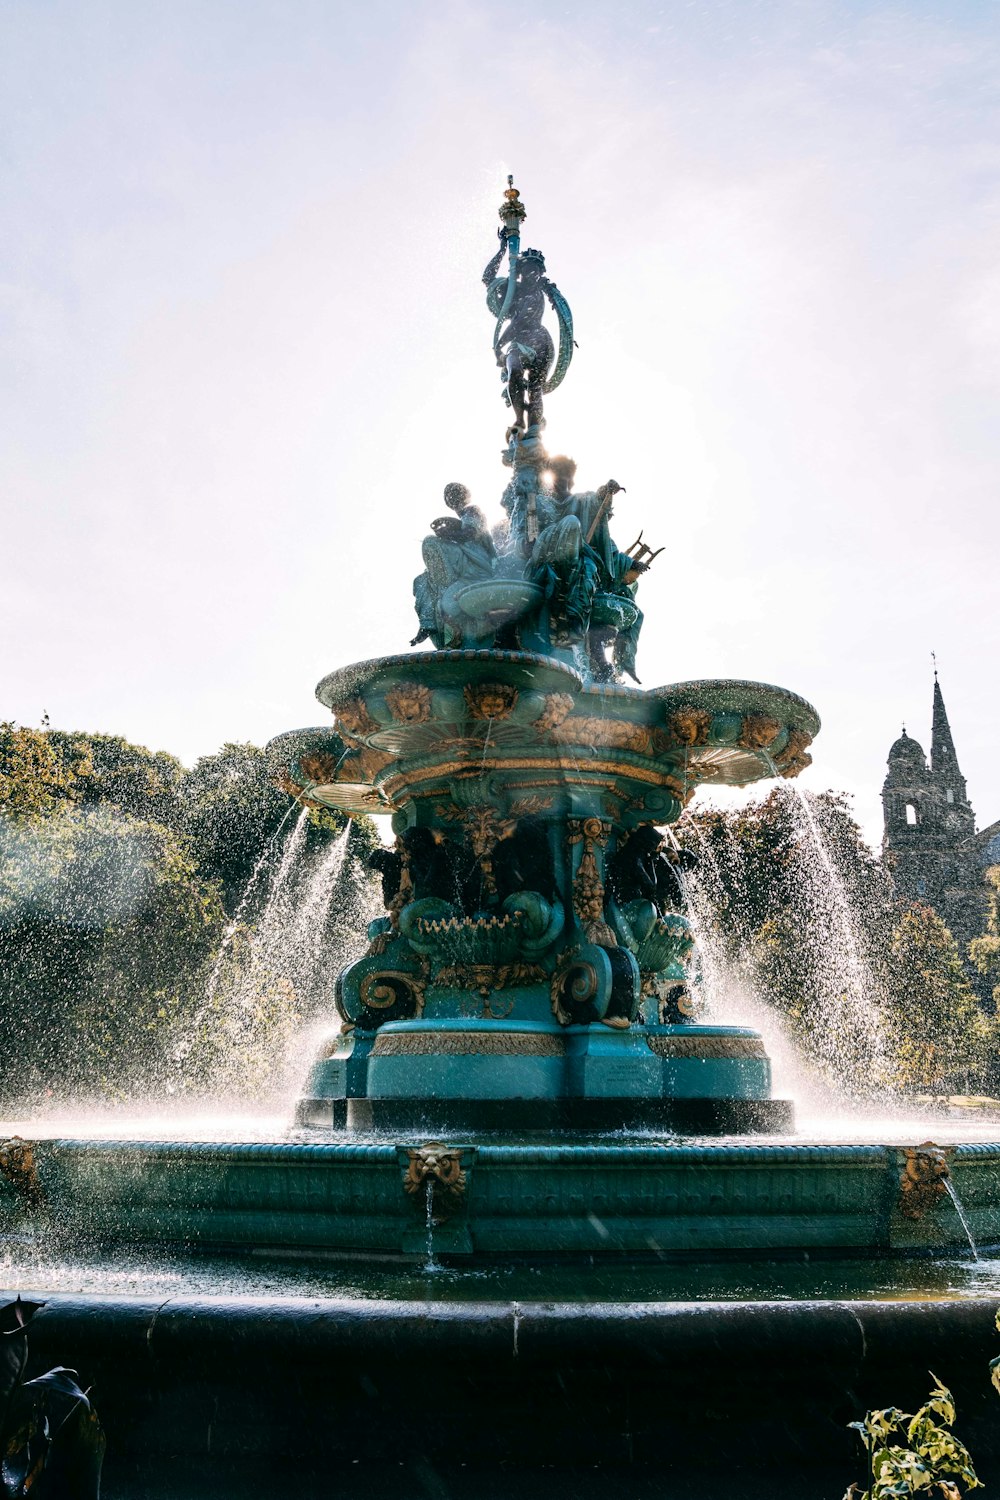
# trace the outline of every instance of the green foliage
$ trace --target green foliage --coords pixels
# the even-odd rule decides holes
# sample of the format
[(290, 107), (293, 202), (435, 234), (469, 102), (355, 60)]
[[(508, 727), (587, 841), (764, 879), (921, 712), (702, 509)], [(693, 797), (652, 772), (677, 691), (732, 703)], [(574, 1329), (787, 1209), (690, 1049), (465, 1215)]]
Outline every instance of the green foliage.
[(864, 1490), (852, 1483), (844, 1500), (895, 1500), (921, 1492), (936, 1493), (946, 1500), (961, 1500), (960, 1483), (968, 1490), (980, 1487), (969, 1453), (952, 1431), (956, 1409), (950, 1391), (931, 1374), (936, 1383), (926, 1403), (913, 1415), (893, 1407), (867, 1413), (865, 1419), (848, 1425), (859, 1433), (868, 1461), (868, 1488)]
[(226, 743), (218, 753), (201, 758), (185, 777), (180, 790), (180, 822), (191, 842), (201, 871), (220, 882), (226, 912), (234, 913), (261, 854), (289, 812), (290, 800), (271, 780), (264, 750), (250, 744)]
[(3, 1089), (39, 1092), (55, 1087), (114, 1092), (156, 1073), (163, 1050), (196, 1007), (225, 921), (217, 886), (201, 878), (183, 838), (162, 826), (126, 816), (112, 807), (74, 808), (38, 823), (0, 825), (0, 1027), (21, 1066), (6, 1070)]
[(958, 945), (946, 925), (930, 906), (915, 901), (904, 909), (894, 930), (890, 946), (897, 1003), (894, 1082), (903, 1086), (947, 1091), (961, 1087), (969, 1076), (988, 1065), (997, 1040), (996, 1023), (982, 1012), (962, 965)]
[[(253, 745), (228, 745), (187, 772), (175, 758), (112, 735), (25, 729), (5, 723), (0, 726), (0, 1034), (16, 1064), (0, 1073), (0, 1099), (15, 1108), (48, 1097), (211, 1092), (230, 1081), (245, 1098), (275, 1083), (297, 1026), (320, 1006), (332, 1011), (332, 997), (303, 994), (256, 943), (260, 910), (269, 890), (268, 874), (292, 827), (271, 843), (294, 804), (271, 783), (264, 752)], [(355, 819), (335, 910), (327, 913), (321, 944), (336, 958), (357, 942), (355, 909), (372, 885), (361, 861), (378, 840), (371, 819)], [(313, 810), (300, 843), (302, 882), (346, 826), (344, 815)], [(223, 933), (239, 908), (240, 925), (220, 961)], [(262, 873), (246, 901), (241, 900), (258, 862)]]
[(90, 760), (85, 750), (79, 749), (68, 755), (55, 745), (48, 731), (31, 729), (0, 721), (0, 816), (19, 820), (39, 818), (60, 810), (79, 799), (78, 779), (90, 771)]
[[(699, 881), (709, 893), (712, 941), (728, 970), (778, 1012), (795, 1041), (816, 1067), (841, 1086), (856, 1044), (859, 1082), (893, 1089), (956, 1092), (992, 1085), (999, 1023), (984, 1014), (964, 971), (958, 946), (943, 920), (924, 902), (899, 908), (887, 874), (864, 840), (845, 796), (830, 792), (798, 798), (787, 789), (777, 789), (765, 800), (735, 812), (687, 813), (678, 826), (678, 837), (701, 858)], [(864, 1013), (834, 1036), (830, 1029), (850, 964), (860, 977), (866, 1013), (879, 1020), (880, 1049), (864, 1054)], [(994, 913), (997, 934), (994, 953), (1000, 952), (1000, 915)], [(988, 941), (981, 939), (984, 963)]]
[(991, 891), (985, 932), (969, 944), (969, 955), (979, 972), (995, 980), (993, 992), (995, 1002), (1000, 1011), (1000, 866), (994, 866), (986, 871), (986, 879)]
[(86, 734), (50, 730), (47, 737), (52, 752), (62, 757), (64, 764), (78, 766), (74, 787), (76, 800), (83, 806), (112, 805), (130, 816), (174, 827), (179, 823), (179, 790), (185, 774), (181, 761), (164, 751), (152, 752), (144, 747), (132, 744), (120, 736), (96, 733)]

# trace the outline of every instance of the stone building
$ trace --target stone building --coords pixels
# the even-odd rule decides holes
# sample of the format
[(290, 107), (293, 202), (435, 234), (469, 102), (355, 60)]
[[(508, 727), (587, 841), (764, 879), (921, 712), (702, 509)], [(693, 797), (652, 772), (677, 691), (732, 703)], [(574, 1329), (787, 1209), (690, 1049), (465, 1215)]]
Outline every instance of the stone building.
[(882, 792), (884, 821), (883, 858), (901, 900), (926, 900), (947, 923), (966, 958), (967, 943), (983, 930), (987, 900), (983, 874), (988, 865), (1000, 863), (1000, 820), (977, 832), (974, 813), (961, 772), (940, 685), (935, 671), (933, 694), (931, 753), (929, 765), (921, 745), (904, 731), (889, 750), (888, 769)]

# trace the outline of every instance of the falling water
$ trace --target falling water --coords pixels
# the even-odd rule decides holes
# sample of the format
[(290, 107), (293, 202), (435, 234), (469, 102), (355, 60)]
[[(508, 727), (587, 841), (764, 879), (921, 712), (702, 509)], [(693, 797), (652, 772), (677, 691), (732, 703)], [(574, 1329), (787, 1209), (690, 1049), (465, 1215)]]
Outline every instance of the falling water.
[[(309, 814), (304, 807), (284, 845), (265, 900), (254, 927), (232, 922), (227, 929), (203, 1007), (185, 1040), (175, 1050), (175, 1060), (200, 1076), (186, 1085), (210, 1083), (215, 1090), (237, 1089), (242, 1096), (282, 1093), (304, 1064), (294, 1041), (303, 1021), (325, 1006), (332, 977), (340, 962), (328, 949), (329, 919), (334, 893), (342, 877), (352, 823), (317, 856), (308, 850)], [(246, 892), (238, 910), (245, 913), (248, 901)]]
[(981, 1261), (978, 1250), (969, 1224), (958, 1194), (950, 1177), (944, 1177), (944, 1185), (955, 1209), (969, 1244), (973, 1259), (977, 1262)]
[(878, 986), (858, 940), (857, 917), (806, 794), (794, 783), (783, 788), (793, 812), (798, 813), (800, 878), (799, 897), (821, 1002), (820, 1028), (827, 1041), (827, 1055), (842, 1075), (860, 1066), (873, 1078), (885, 1072), (887, 1046), (878, 999)]
[[(225, 927), (217, 956), (206, 987), (206, 1003), (211, 1004), (217, 988), (224, 962), (230, 950), (236, 934), (246, 919), (247, 911), (262, 876), (269, 864), (278, 840), (297, 805), (293, 801), (258, 857), (233, 916)], [(292, 836), (284, 850), (279, 872), (285, 867), (291, 848), (304, 824), (308, 811), (302, 807)]]
[(435, 1273), (440, 1270), (440, 1266), (435, 1257), (434, 1248), (434, 1215), (433, 1210), (434, 1180), (429, 1174), (425, 1181), (425, 1217), (426, 1239), (426, 1259), (423, 1269), (425, 1273)]
[[(831, 1102), (830, 1083), (854, 1093), (883, 1075), (887, 1046), (878, 1002), (879, 990), (865, 955), (850, 897), (807, 795), (783, 783), (778, 794), (792, 825), (791, 877), (794, 936), (810, 987), (810, 1047), (824, 1075), (822, 1080), (803, 1062), (788, 1033), (787, 1023), (759, 989), (759, 973), (753, 951), (734, 942), (734, 934), (723, 929), (719, 916), (732, 875), (732, 862), (743, 859), (743, 851), (734, 844), (724, 853), (716, 851), (694, 817), (686, 824), (697, 841), (699, 867), (685, 877), (684, 887), (698, 955), (696, 984), (713, 1019), (747, 1023), (764, 1031), (779, 1074), (785, 1075), (799, 1098), (805, 1090), (821, 1106)], [(746, 870), (746, 879), (767, 878), (767, 871)]]

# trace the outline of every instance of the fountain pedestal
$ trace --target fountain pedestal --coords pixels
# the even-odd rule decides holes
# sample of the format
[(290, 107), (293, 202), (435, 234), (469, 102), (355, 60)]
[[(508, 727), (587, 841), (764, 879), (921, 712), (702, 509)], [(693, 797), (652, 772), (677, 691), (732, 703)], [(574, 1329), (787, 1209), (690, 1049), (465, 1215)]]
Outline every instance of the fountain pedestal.
[(387, 915), (370, 924), (368, 952), (336, 978), (336, 999), (344, 1030), (333, 1052), (316, 1061), (299, 1107), (299, 1123), (363, 1128), (614, 1129), (645, 1124), (694, 1130), (787, 1129), (792, 1115), (787, 1101), (772, 1100), (769, 1063), (760, 1036), (743, 1028), (699, 1025), (687, 968), (692, 943), (670, 850), (655, 829), (675, 821), (699, 784), (744, 784), (765, 775), (796, 773), (819, 720), (808, 703), (783, 690), (753, 683), (699, 682), (648, 690), (587, 682), (565, 661), (521, 651), (472, 649), (380, 659), (342, 670), (323, 680), (317, 695), (334, 712), (336, 726), (284, 735), (270, 747), (284, 784), (316, 806), (391, 814), (397, 843), (380, 856)]

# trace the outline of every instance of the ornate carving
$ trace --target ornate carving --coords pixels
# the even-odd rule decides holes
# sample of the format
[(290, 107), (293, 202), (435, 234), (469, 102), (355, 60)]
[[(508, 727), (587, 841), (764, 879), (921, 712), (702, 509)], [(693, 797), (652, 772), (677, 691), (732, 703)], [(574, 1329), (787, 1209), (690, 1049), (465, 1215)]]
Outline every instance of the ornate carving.
[(766, 1050), (761, 1038), (736, 1035), (701, 1036), (697, 1035), (654, 1035), (646, 1037), (648, 1048), (660, 1057), (709, 1059), (718, 1058), (767, 1058)]
[(502, 683), (484, 683), (482, 684), (467, 684), (464, 688), (464, 697), (469, 717), (476, 720), (501, 720), (507, 718), (516, 706), (519, 694), (515, 687)]
[(470, 807), (440, 806), (436, 809), (438, 816), (448, 820), (462, 822), (474, 855), (479, 863), (486, 893), (496, 896), (496, 883), (491, 856), (496, 846), (501, 840), (510, 838), (516, 832), (517, 819), (502, 817), (496, 808), (488, 804), (477, 804)]
[(741, 748), (753, 750), (766, 750), (775, 740), (780, 733), (782, 727), (778, 721), (763, 715), (746, 715), (743, 719), (738, 744)]
[(377, 732), (381, 727), (371, 715), (364, 699), (357, 697), (338, 705), (334, 711), (336, 721), (342, 733), (347, 737), (357, 737)]
[(565, 999), (582, 1008), (597, 997), (599, 986), (598, 974), (594, 965), (581, 959), (577, 951), (572, 950), (562, 955), (551, 978), (550, 987), (550, 1001), (553, 1014), (560, 1025), (567, 1026), (573, 1023), (574, 1018), (563, 1003)]
[(644, 998), (657, 1000), (657, 1020), (659, 1024), (675, 1024), (693, 1022), (704, 1009), (703, 1003), (690, 991), (685, 983), (675, 980), (667, 980), (657, 973), (646, 973), (641, 979), (641, 994)]
[(37, 1174), (32, 1143), (16, 1136), (0, 1142), (0, 1176), (7, 1180), (27, 1206), (37, 1207), (45, 1200)]
[(946, 1151), (929, 1141), (917, 1147), (904, 1148), (901, 1152), (898, 1207), (901, 1214), (908, 1219), (918, 1220), (934, 1209), (948, 1192), (947, 1184), (950, 1174)]
[(558, 743), (578, 744), (583, 743), (625, 750), (640, 754), (649, 754), (652, 747), (652, 732), (649, 727), (624, 720), (601, 717), (576, 717), (558, 725), (551, 731), (553, 739)]
[(461, 1164), (461, 1151), (438, 1142), (429, 1142), (419, 1148), (407, 1149), (408, 1164), (404, 1179), (404, 1191), (418, 1199), (418, 1207), (422, 1206), (423, 1201), (430, 1193), (432, 1222), (438, 1224), (445, 1222), (459, 1208), (466, 1189), (466, 1173)]
[(418, 973), (402, 970), (385, 970), (365, 975), (359, 982), (359, 997), (363, 1006), (372, 1011), (389, 1010), (400, 1001), (396, 986), (401, 986), (412, 995), (415, 1007), (414, 1014), (417, 1018), (423, 1014), (429, 966), (425, 960), (422, 973)]
[(778, 756), (775, 757), (774, 764), (784, 778), (793, 778), (812, 763), (812, 757), (806, 748), (812, 743), (812, 736), (805, 731), (793, 729), (789, 731), (787, 743)]
[(552, 693), (544, 696), (542, 712), (534, 722), (532, 727), (540, 733), (552, 731), (562, 724), (572, 709), (574, 701), (573, 696), (567, 693)]
[(301, 757), (299, 761), (299, 769), (309, 781), (316, 784), (327, 784), (334, 781), (338, 767), (338, 758), (328, 753), (319, 753)]
[(573, 883), (573, 897), (574, 911), (589, 941), (612, 947), (617, 946), (617, 940), (604, 919), (605, 888), (599, 872), (596, 856), (597, 848), (605, 849), (613, 825), (598, 818), (577, 819), (572, 818), (567, 821), (568, 843), (572, 846), (582, 842), (583, 850)]
[(451, 1031), (380, 1033), (373, 1044), (373, 1055), (384, 1056), (441, 1055), (472, 1056), (564, 1056), (565, 1044), (561, 1036), (544, 1032), (471, 1031)]
[(707, 743), (712, 720), (712, 712), (690, 705), (683, 705), (670, 713), (667, 719), (667, 725), (669, 737), (668, 744), (675, 746), (698, 747)]
[(427, 686), (418, 682), (404, 682), (385, 694), (386, 707), (394, 720), (400, 723), (423, 723), (429, 721), (431, 705), (431, 692)]
[(539, 965), (526, 963), (513, 963), (497, 966), (486, 964), (455, 964), (441, 969), (432, 982), (434, 987), (453, 986), (459, 988), (478, 990), (484, 1001), (493, 991), (517, 985), (546, 982), (548, 975)]

